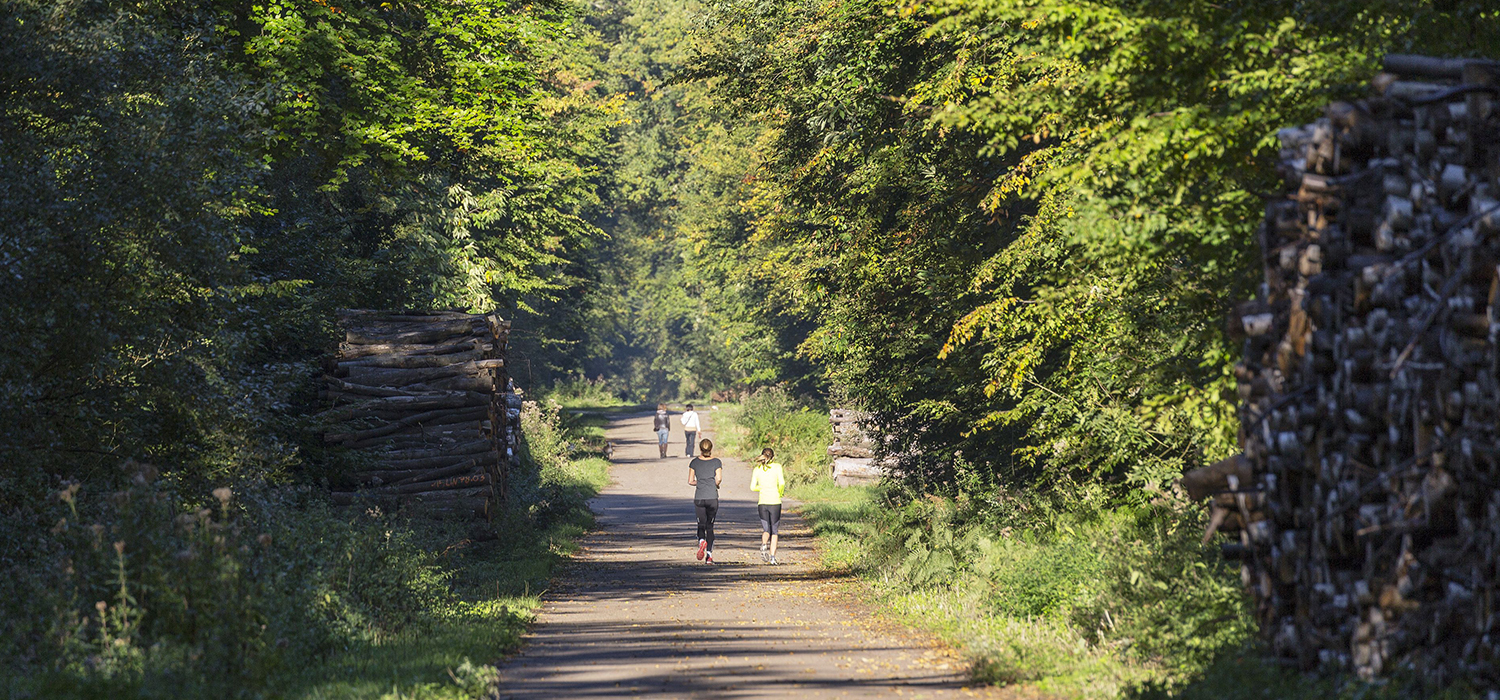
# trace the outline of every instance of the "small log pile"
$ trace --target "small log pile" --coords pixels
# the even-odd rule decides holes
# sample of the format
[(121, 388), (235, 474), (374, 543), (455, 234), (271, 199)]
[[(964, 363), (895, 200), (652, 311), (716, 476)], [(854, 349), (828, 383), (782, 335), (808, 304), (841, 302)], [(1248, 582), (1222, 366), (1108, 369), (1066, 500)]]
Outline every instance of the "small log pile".
[(832, 475), (836, 485), (845, 486), (877, 483), (888, 473), (886, 466), (875, 459), (876, 444), (866, 431), (865, 426), (870, 418), (868, 413), (845, 409), (832, 409), (830, 415), (834, 439), (827, 451), (832, 460)]
[(1269, 202), (1260, 232), (1266, 276), (1257, 298), (1240, 306), (1230, 324), (1244, 340), (1244, 359), (1237, 367), (1243, 454), (1187, 475), (1182, 483), (1193, 497), (1212, 497), (1210, 531), (1238, 531), (1238, 542), (1225, 545), (1225, 555), (1242, 560), (1242, 579), (1255, 598), (1261, 629), (1275, 653), (1302, 666), (1352, 669), (1366, 680), (1402, 668), (1440, 685), (1463, 677), (1483, 688), (1500, 686), (1500, 602), (1496, 588), (1500, 535), (1500, 359), (1495, 350), (1500, 316), (1500, 62), (1389, 55), (1368, 99), (1333, 103), (1316, 123), (1279, 132), (1286, 195)]
[(519, 397), (510, 389), (504, 359), (510, 324), (495, 315), (475, 315), (444, 311), (410, 312), (347, 310), (338, 315), (346, 336), (335, 361), (331, 363), (322, 395), (333, 405), (321, 415), (328, 426), (325, 442), (361, 451), (368, 457), (368, 467), (350, 474), (348, 483), (335, 487), (333, 500), (340, 505), (376, 505), (420, 514), (490, 518), (505, 495), (506, 474), (518, 455)]

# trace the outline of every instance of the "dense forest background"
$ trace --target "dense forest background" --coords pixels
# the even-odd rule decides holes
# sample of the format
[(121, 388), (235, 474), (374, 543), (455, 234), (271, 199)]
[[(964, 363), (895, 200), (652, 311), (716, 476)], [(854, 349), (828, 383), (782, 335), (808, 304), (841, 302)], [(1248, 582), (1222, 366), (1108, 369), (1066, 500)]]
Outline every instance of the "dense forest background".
[[(253, 690), (300, 657), (327, 655), (355, 627), (391, 630), (434, 589), (415, 568), (384, 598), (324, 570), (342, 552), (390, 546), (390, 532), (286, 514), (317, 512), (317, 488), (343, 458), (317, 442), (315, 377), (337, 340), (331, 312), (340, 307), (446, 307), (499, 312), (517, 325), (513, 376), (533, 392), (586, 377), (633, 401), (777, 387), (800, 406), (858, 406), (875, 412), (904, 462), (894, 506), (941, 494), (962, 504), (954, 523), (1059, 522), (1059, 513), (1169, 510), (1168, 522), (1198, 517), (1170, 493), (1177, 474), (1234, 450), (1232, 343), (1220, 321), (1255, 285), (1253, 232), (1273, 180), (1274, 131), (1313, 119), (1329, 100), (1357, 97), (1386, 51), (1500, 57), (1500, 9), (1447, 0), (1162, 2), (1050, 0), (660, 0), (423, 2), (6, 0), (0, 6), (0, 559), (1, 651), (10, 687), (98, 688), (118, 677), (166, 697), (221, 682)], [(270, 547), (272, 531), (325, 544), (296, 553)], [(206, 580), (244, 588), (220, 604)], [(1223, 619), (1227, 598), (1202, 602), (1205, 618)], [(220, 659), (202, 655), (226, 638), (239, 645)]]

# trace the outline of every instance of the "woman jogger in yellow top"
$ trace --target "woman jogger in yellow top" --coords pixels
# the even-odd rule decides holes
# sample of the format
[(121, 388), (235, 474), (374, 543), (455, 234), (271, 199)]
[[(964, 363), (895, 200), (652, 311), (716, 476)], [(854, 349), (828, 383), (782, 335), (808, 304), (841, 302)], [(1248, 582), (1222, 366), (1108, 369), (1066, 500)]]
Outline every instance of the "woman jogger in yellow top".
[(759, 492), (758, 508), (759, 518), (763, 529), (761, 551), (762, 559), (772, 564), (777, 564), (776, 557), (782, 498), (785, 491), (786, 483), (782, 466), (772, 461), (775, 452), (769, 448), (764, 448), (752, 473), (751, 490)]

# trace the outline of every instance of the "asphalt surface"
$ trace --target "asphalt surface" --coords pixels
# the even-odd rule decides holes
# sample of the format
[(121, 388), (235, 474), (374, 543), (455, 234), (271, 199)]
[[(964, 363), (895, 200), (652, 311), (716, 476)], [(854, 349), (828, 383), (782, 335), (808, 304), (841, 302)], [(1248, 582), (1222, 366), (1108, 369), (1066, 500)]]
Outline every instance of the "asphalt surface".
[[(591, 504), (601, 527), (585, 540), (578, 560), (554, 585), (524, 648), (501, 667), (500, 698), (585, 698), (628, 697), (691, 698), (939, 698), (991, 696), (990, 688), (968, 688), (963, 660), (929, 637), (875, 618), (856, 600), (858, 587), (819, 567), (809, 527), (787, 506), (781, 525), (780, 566), (765, 565), (759, 557), (760, 531), (748, 467), (726, 457), (713, 566), (695, 560), (696, 526), (682, 432), (675, 420), (669, 459), (659, 459), (649, 413), (614, 420), (607, 434), (614, 446), (613, 483)], [(703, 410), (705, 433), (713, 438), (712, 412)]]

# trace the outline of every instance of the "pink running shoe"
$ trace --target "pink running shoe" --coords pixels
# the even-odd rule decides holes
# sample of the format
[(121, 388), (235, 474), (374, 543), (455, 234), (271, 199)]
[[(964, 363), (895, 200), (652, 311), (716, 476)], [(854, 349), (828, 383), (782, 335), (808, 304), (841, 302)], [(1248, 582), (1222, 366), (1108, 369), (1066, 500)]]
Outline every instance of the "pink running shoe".
[(713, 558), (711, 552), (705, 555), (705, 564), (713, 564)]
[(696, 558), (701, 561), (705, 559), (707, 544), (706, 540), (700, 539), (696, 554)]

